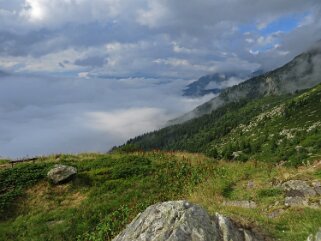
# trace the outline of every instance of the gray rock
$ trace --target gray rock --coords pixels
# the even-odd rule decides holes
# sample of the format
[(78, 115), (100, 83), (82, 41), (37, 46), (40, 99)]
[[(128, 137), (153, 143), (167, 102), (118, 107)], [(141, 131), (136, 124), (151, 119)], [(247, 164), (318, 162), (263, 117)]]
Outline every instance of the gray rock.
[(255, 187), (255, 183), (252, 181), (248, 181), (247, 185), (247, 189), (253, 189)]
[(255, 202), (246, 200), (241, 200), (243, 201), (226, 201), (222, 204), (225, 206), (235, 207), (246, 208), (256, 208), (257, 206)]
[(278, 209), (276, 210), (275, 210), (268, 214), (268, 218), (271, 218), (272, 219), (280, 217), (285, 211), (284, 209)]
[(307, 241), (321, 241), (321, 227), (318, 232), (314, 235), (311, 234), (308, 238)]
[(315, 192), (319, 195), (321, 195), (321, 187), (319, 186), (314, 188)]
[(309, 204), (308, 205), (308, 201), (307, 199), (303, 197), (298, 197), (299, 196), (295, 197), (286, 197), (285, 199), (285, 203), (284, 201), (285, 206), (292, 207), (308, 206)]
[(309, 208), (318, 209), (320, 208), (320, 204), (315, 202), (309, 204)]
[(299, 180), (291, 180), (282, 184), (282, 188), (286, 191), (286, 196), (291, 197), (311, 197), (316, 195), (316, 191), (305, 181)]
[(74, 167), (63, 165), (55, 165), (53, 169), (50, 170), (47, 174), (48, 179), (53, 183), (55, 184), (59, 184), (67, 182), (73, 178), (77, 173), (77, 169)]
[(169, 201), (171, 202), (159, 203), (148, 207), (144, 212), (140, 214), (128, 225), (126, 229), (113, 239), (113, 241), (196, 241), (247, 241), (264, 240), (262, 237), (249, 230), (245, 230), (239, 227), (230, 219), (218, 214), (211, 218), (207, 212), (202, 208), (200, 206), (191, 204), (186, 201)]

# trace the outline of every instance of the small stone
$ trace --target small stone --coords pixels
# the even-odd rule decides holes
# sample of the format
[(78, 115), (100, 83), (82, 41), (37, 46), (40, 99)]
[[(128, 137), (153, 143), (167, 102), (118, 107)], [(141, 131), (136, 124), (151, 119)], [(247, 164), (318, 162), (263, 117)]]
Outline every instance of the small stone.
[(286, 197), (285, 200), (285, 206), (291, 207), (308, 206), (308, 200), (302, 197)]
[(252, 181), (248, 181), (247, 185), (247, 189), (253, 189), (255, 187), (255, 183)]
[(277, 209), (279, 210), (274, 210), (274, 211), (268, 214), (268, 218), (272, 218), (270, 219), (276, 218), (282, 215), (282, 213), (286, 212), (283, 210), (285, 209)]
[(307, 241), (321, 241), (321, 227), (319, 230), (315, 235), (311, 234), (307, 239)]
[(319, 195), (321, 195), (321, 187), (319, 186), (318, 186), (314, 188), (315, 192)]
[(316, 181), (311, 184), (315, 187), (321, 187), (321, 182), (320, 181)]
[(240, 201), (226, 201), (222, 204), (225, 206), (235, 207), (246, 208), (253, 209), (251, 208), (256, 208), (257, 206), (255, 202), (254, 201), (242, 200)]

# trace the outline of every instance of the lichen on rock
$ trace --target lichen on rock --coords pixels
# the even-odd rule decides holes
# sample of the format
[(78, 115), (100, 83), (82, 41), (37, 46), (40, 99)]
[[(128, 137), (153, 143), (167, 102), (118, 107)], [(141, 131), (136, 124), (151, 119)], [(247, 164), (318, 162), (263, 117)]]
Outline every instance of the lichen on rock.
[(242, 241), (267, 240), (252, 231), (241, 227), (230, 219), (219, 214), (212, 217), (202, 208), (200, 206), (192, 204), (186, 201), (169, 201), (171, 202), (158, 203), (147, 208), (144, 212), (140, 214), (128, 225), (126, 229), (113, 239), (113, 241), (168, 241)]
[(47, 174), (48, 179), (54, 184), (60, 184), (68, 181), (72, 178), (77, 174), (77, 169), (74, 167), (63, 165), (55, 165), (53, 169), (50, 170)]

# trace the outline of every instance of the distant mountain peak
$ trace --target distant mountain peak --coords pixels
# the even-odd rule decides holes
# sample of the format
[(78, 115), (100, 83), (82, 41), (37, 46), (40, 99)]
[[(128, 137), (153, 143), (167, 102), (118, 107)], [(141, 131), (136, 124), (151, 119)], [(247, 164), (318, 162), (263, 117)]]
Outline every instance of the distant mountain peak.
[(264, 70), (258, 70), (252, 73), (242, 72), (223, 72), (211, 74), (202, 77), (188, 85), (186, 87), (183, 91), (183, 96), (194, 97), (198, 97), (206, 95), (211, 93), (215, 94), (219, 94), (225, 89), (232, 86), (240, 83), (249, 78), (262, 74)]

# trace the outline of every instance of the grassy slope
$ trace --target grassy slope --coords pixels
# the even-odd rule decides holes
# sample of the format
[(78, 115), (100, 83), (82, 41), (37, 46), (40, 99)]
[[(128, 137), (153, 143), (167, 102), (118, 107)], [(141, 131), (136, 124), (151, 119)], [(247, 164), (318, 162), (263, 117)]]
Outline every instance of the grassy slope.
[[(77, 240), (102, 240), (109, 239), (119, 232), (135, 215), (153, 203), (166, 200), (180, 198), (186, 191), (185, 189), (192, 186), (200, 181), (197, 173), (198, 167), (193, 167), (189, 164), (180, 162), (176, 157), (159, 153), (151, 153), (138, 155), (106, 155), (90, 154), (74, 156), (63, 155), (58, 158), (52, 157), (41, 159), (37, 164), (19, 164), (12, 168), (7, 168), (0, 171), (0, 216), (2, 220), (0, 224), (0, 240)], [(47, 171), (57, 162), (77, 166), (79, 173), (76, 179), (69, 184), (60, 186), (51, 186), (45, 178)]]
[(307, 160), (314, 160), (320, 157), (321, 151), (321, 101), (321, 84), (312, 89), (295, 95), (272, 96), (253, 101), (241, 101), (237, 103), (232, 103), (215, 111), (208, 115), (192, 120), (180, 125), (171, 126), (130, 140), (126, 145), (120, 147), (120, 150), (128, 151), (137, 149), (148, 150), (158, 149), (165, 150), (183, 150), (193, 152), (201, 152), (210, 156), (217, 158), (245, 160), (253, 159), (271, 162), (287, 161), (289, 164), (298, 165)]
[[(287, 167), (278, 167), (268, 163), (258, 162), (231, 162), (215, 161), (199, 154), (150, 152), (149, 153), (117, 154), (100, 155), (96, 154), (70, 155), (54, 156), (40, 159), (36, 164), (19, 164), (13, 168), (7, 168), (0, 170), (0, 210), (2, 219), (0, 223), (0, 240), (109, 240), (115, 235), (141, 211), (151, 204), (159, 201), (185, 199), (202, 205), (212, 213), (220, 212), (233, 217), (244, 225), (253, 226), (281, 240), (305, 240), (309, 233), (314, 233), (321, 225), (320, 215), (321, 211), (308, 208), (288, 208), (279, 218), (273, 219), (266, 218), (268, 214), (279, 207), (283, 201), (283, 193), (273, 185), (292, 178), (308, 180), (321, 180), (321, 166), (312, 168), (304, 167), (298, 169)], [(45, 177), (46, 172), (56, 163), (70, 164), (77, 167), (79, 172), (77, 178), (69, 184), (58, 186), (53, 186), (48, 183)], [(258, 207), (250, 210), (239, 208), (226, 207), (221, 204), (225, 200), (242, 200), (243, 198), (257, 202)], [(251, 190), (247, 190), (247, 181), (252, 181), (255, 185)]]

